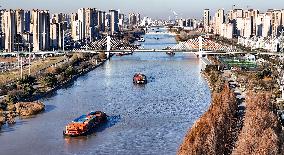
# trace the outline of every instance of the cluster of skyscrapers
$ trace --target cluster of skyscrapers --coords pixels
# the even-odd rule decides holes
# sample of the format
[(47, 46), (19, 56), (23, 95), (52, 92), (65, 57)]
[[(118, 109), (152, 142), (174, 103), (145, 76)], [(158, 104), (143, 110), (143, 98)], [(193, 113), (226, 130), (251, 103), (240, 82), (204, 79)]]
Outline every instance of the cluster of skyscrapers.
[(141, 17), (139, 13), (129, 13), (128, 22), (129, 25), (135, 26), (139, 26), (141, 22)]
[(76, 13), (68, 14), (52, 14), (47, 10), (24, 10), (20, 9), (14, 10), (0, 10), (0, 49), (10, 52), (24, 50), (39, 51), (63, 49), (65, 40), (63, 39), (69, 39), (73, 41), (78, 41), (82, 42), (91, 41), (98, 38), (102, 35), (115, 35), (122, 31), (124, 27), (124, 15), (117, 10), (111, 10), (107, 13), (95, 8), (80, 8)]
[(1, 39), (0, 48), (6, 50), (4, 51), (11, 52), (17, 50), (31, 50), (35, 51), (46, 50), (50, 49), (52, 46), (56, 48), (63, 42), (59, 38), (63, 38), (61, 30), (63, 29), (64, 25), (64, 16), (61, 14), (56, 14), (53, 16), (51, 16), (48, 10), (26, 10), (19, 9), (15, 10), (1, 10), (0, 15), (1, 20), (0, 21), (1, 28), (0, 31), (0, 41)]
[(211, 18), (209, 9), (204, 9), (203, 24), (206, 32), (211, 32), (227, 38), (231, 38), (240, 36), (243, 37), (250, 37), (254, 36), (259, 37), (276, 37), (280, 35), (284, 25), (284, 10), (269, 9), (266, 13), (260, 13), (260, 11), (256, 9), (249, 9), (245, 10), (241, 9), (235, 9), (229, 10), (227, 14), (225, 13), (224, 9), (220, 9), (214, 14), (213, 18)]
[(195, 19), (190, 18), (188, 19), (179, 19), (177, 22), (178, 26), (182, 28), (187, 30), (191, 30), (196, 29), (199, 25), (199, 21)]
[(101, 33), (107, 33), (110, 35), (114, 35), (122, 31), (124, 27), (124, 18), (125, 18), (124, 14), (122, 14), (117, 10), (111, 10), (107, 13), (103, 11), (95, 9), (96, 8), (82, 8), (77, 10), (79, 11), (71, 14), (71, 27), (72, 39), (75, 40), (82, 40), (87, 39), (92, 40), (99, 37)]

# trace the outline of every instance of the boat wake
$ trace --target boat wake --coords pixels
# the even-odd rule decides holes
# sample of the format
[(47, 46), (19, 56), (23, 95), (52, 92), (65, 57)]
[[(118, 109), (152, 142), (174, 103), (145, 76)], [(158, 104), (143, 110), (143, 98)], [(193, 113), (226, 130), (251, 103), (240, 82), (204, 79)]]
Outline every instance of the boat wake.
[(94, 132), (101, 132), (106, 129), (109, 128), (110, 128), (117, 124), (121, 119), (120, 115), (116, 115), (118, 116), (108, 116), (107, 118), (107, 122), (103, 124), (102, 124), (97, 128), (96, 129)]

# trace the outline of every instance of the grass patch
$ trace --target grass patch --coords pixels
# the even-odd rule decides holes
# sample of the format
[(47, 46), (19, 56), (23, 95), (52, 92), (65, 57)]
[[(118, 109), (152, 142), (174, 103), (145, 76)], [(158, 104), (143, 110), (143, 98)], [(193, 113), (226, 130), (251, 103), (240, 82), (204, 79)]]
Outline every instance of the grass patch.
[(255, 62), (248, 61), (244, 60), (222, 60), (225, 65), (227, 65), (228, 68), (235, 67), (241, 67), (252, 68), (256, 68), (257, 66)]
[[(44, 60), (42, 59), (37, 60), (32, 62), (31, 67), (31, 74), (34, 75), (40, 70), (45, 68), (51, 65), (61, 61), (65, 59), (64, 56), (59, 56), (61, 57), (49, 57)], [(11, 71), (0, 73), (0, 84), (6, 84), (8, 82), (14, 81), (20, 78), (20, 69), (16, 69)], [(28, 65), (23, 67), (23, 75), (27, 75), (29, 71), (29, 69)]]

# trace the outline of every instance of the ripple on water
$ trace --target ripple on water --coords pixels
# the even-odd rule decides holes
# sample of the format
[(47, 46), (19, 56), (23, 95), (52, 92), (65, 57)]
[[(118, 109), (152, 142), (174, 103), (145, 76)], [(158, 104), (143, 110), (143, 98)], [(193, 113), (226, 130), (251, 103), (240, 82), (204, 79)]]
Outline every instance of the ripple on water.
[[(1, 132), (0, 141), (6, 142), (0, 144), (0, 150), (9, 154), (19, 154), (23, 152), (30, 154), (74, 154), (119, 154), (123, 155), (130, 154), (175, 154), (177, 149), (181, 143), (188, 129), (193, 123), (203, 112), (207, 110), (210, 100), (210, 92), (205, 81), (201, 78), (199, 65), (199, 61), (191, 56), (186, 54), (177, 53), (174, 57), (169, 57), (164, 53), (139, 53), (131, 56), (121, 57), (113, 57), (111, 61), (80, 78), (66, 88), (57, 91), (56, 94), (44, 100), (48, 110), (45, 113), (38, 115), (34, 118), (23, 121), (24, 125), (15, 126), (16, 129), (8, 132)], [(93, 134), (87, 137), (73, 138), (62, 138), (62, 131), (65, 125), (76, 117), (93, 110), (101, 110), (106, 112), (110, 117), (108, 123), (100, 128)], [(143, 86), (133, 85), (132, 78), (135, 72), (142, 72), (149, 77), (149, 83)]]

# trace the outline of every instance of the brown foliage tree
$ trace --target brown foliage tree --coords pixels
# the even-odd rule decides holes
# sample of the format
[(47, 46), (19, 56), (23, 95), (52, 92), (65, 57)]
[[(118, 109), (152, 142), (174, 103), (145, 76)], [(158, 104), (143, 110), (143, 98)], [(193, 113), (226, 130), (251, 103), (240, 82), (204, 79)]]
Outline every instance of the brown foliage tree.
[(230, 91), (228, 84), (223, 85), (223, 90), (219, 93), (214, 92), (212, 98), (212, 103), (209, 109), (193, 126), (186, 136), (183, 143), (180, 147), (178, 154), (184, 155), (185, 154), (191, 155), (218, 154), (229, 154), (233, 148), (232, 144), (234, 139), (233, 136), (233, 129), (236, 123), (235, 119), (235, 115), (237, 111), (237, 107), (236, 100), (234, 93)]
[(232, 154), (235, 155), (243, 154), (256, 155), (275, 155), (283, 153), (281, 147), (283, 144), (283, 139), (282, 130), (279, 122), (276, 115), (272, 111), (273, 106), (271, 102), (271, 94), (267, 93), (249, 93), (246, 100), (246, 111), (244, 119), (244, 125), (239, 136), (236, 147)]

